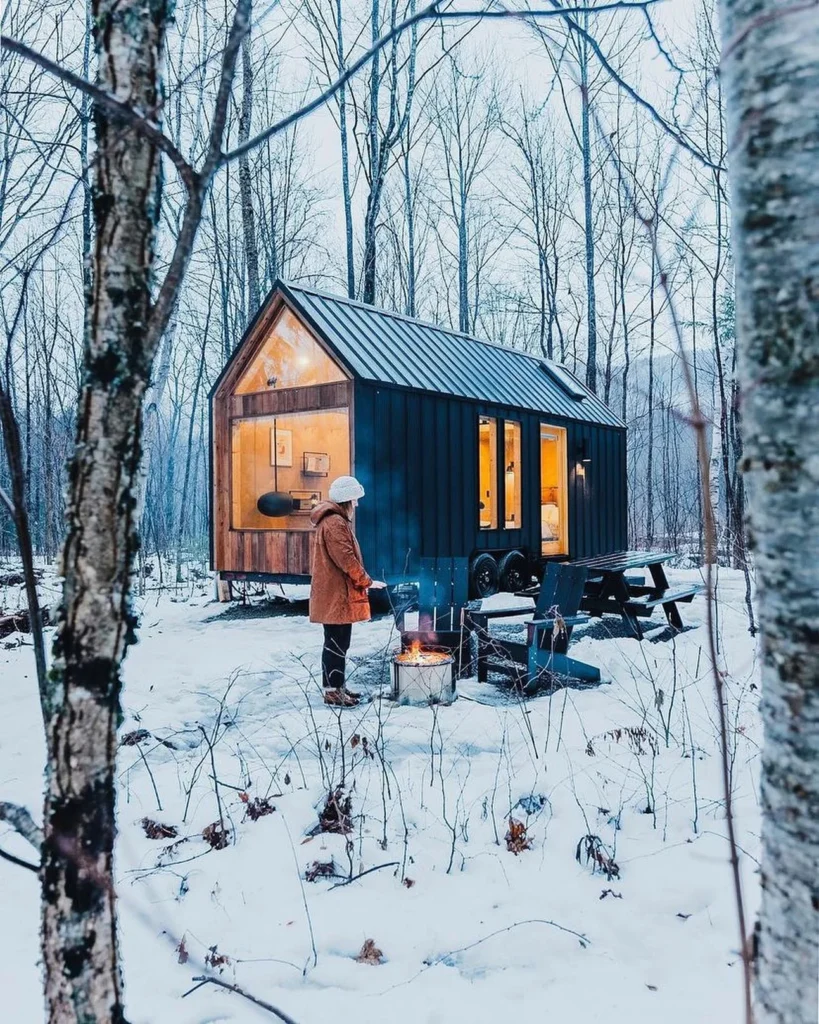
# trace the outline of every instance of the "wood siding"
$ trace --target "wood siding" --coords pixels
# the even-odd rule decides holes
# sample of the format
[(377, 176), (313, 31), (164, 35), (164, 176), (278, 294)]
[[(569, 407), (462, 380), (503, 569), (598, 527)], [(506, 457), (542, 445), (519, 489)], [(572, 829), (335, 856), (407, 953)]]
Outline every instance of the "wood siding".
[(231, 440), (232, 422), (235, 418), (276, 415), (349, 407), (352, 402), (352, 382), (345, 382), (239, 396), (221, 388), (212, 401), (212, 567), (218, 570), (296, 575), (309, 575), (312, 567), (314, 535), (312, 530), (238, 530), (231, 528)]

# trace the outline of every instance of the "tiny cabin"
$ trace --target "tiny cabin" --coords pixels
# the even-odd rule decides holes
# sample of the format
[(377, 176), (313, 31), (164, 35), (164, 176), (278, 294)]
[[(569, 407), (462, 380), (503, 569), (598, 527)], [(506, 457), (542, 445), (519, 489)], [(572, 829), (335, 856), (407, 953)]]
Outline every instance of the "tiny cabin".
[(471, 590), (478, 595), (519, 588), (550, 559), (577, 559), (627, 548), (626, 429), (620, 418), (561, 364), (390, 312), (281, 281), (276, 284), (211, 391), (211, 565), (223, 578), (286, 582), (309, 582), (313, 537), (310, 514), (336, 476), (354, 474), (367, 491), (356, 511), (355, 528), (370, 575), (393, 582), (416, 578), (419, 557), (469, 557)]

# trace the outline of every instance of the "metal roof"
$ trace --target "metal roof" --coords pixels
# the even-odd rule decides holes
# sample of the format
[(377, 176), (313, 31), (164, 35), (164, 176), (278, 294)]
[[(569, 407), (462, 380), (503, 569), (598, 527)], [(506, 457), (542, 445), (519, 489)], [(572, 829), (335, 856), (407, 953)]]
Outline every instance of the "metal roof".
[(564, 374), (569, 372), (562, 364), (550, 362), (515, 349), (482, 340), (462, 333), (298, 285), (278, 282), (273, 291), (278, 287), (356, 377), (366, 381), (409, 387), (559, 416), (571, 420), (623, 427), (621, 419), (572, 374), (572, 379), (584, 399), (573, 398), (547, 370), (551, 364)]

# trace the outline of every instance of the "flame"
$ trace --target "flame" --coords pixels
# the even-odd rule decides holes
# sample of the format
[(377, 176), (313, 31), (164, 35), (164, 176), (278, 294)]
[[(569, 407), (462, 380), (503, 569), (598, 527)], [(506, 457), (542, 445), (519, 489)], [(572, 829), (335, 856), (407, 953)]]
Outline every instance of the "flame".
[(440, 664), (452, 660), (451, 655), (441, 651), (423, 650), (419, 641), (415, 640), (411, 644), (409, 649), (399, 653), (395, 657), (398, 662), (403, 664), (418, 665), (425, 665)]

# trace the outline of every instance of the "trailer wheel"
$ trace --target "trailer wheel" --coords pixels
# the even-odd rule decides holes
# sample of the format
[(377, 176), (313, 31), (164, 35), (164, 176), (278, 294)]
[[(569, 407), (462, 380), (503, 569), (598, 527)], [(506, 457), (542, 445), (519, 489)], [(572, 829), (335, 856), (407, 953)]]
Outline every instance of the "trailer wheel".
[(501, 559), (498, 567), (500, 579), (500, 590), (514, 593), (521, 590), (528, 584), (528, 562), (523, 553), (518, 550), (514, 550), (504, 555)]
[(469, 575), (470, 591), (473, 597), (481, 598), (488, 597), (498, 592), (499, 586), (499, 572), (498, 565), (493, 556), (487, 553), (482, 553), (471, 562)]

